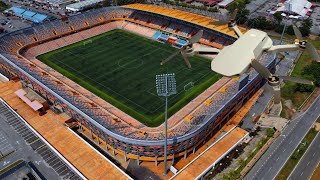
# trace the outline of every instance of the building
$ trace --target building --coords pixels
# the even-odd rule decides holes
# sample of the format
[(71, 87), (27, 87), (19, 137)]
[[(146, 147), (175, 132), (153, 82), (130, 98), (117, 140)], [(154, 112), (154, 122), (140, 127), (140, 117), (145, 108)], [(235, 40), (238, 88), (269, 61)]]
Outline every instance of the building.
[(73, 1), (74, 0), (34, 0), (36, 1), (44, 4), (48, 4), (52, 6), (58, 7), (62, 5)]
[(276, 12), (280, 12), (278, 11), (285, 13), (285, 14), (290, 16), (293, 18), (306, 18), (310, 16), (312, 12), (313, 4), (306, 0), (288, 0), (283, 3), (279, 3), (278, 6), (271, 11), (271, 14), (273, 14)]
[(104, 0), (84, 0), (86, 1), (81, 1), (76, 3), (70, 4), (66, 6), (66, 10), (74, 12), (78, 12), (83, 10), (94, 6), (103, 1)]
[(19, 17), (23, 19), (29, 20), (30, 21), (34, 23), (42, 23), (50, 18), (48, 17), (50, 16), (29, 10), (24, 9), (24, 8), (14, 6), (4, 11), (5, 13)]
[(218, 6), (221, 8), (226, 8), (235, 1), (233, 0), (223, 0), (222, 2), (218, 3)]

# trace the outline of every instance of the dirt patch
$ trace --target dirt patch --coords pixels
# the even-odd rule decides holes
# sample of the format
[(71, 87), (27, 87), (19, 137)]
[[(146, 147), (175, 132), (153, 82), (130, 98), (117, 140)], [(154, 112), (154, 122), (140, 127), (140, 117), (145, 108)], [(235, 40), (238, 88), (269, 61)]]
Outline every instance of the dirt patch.
[(283, 106), (284, 104), (283, 109), (281, 115), (281, 117), (288, 119), (292, 119), (291, 118), (296, 111), (296, 109), (295, 109), (293, 104), (291, 100), (286, 100), (284, 101), (283, 102)]
[(315, 125), (315, 129), (316, 131), (320, 131), (320, 123), (316, 123)]
[(311, 180), (318, 180), (320, 176), (320, 165), (318, 165), (318, 166), (314, 172), (311, 178)]
[(310, 34), (309, 37), (311, 40), (318, 40), (319, 39), (318, 36)]
[(302, 111), (304, 111), (312, 104), (313, 100), (317, 98), (320, 94), (320, 88), (317, 88), (316, 90), (312, 95), (308, 102), (303, 106)]

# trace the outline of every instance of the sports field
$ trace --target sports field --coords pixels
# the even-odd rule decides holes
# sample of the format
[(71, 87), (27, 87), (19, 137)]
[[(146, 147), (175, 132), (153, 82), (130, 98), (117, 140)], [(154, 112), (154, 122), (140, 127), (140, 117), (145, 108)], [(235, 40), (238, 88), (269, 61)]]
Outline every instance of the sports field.
[(178, 56), (161, 67), (159, 62), (164, 59), (177, 50), (168, 44), (164, 44), (121, 30), (114, 30), (75, 44), (38, 56), (38, 59), (77, 83), (128, 114), (149, 126), (156, 126), (160, 124), (164, 121), (164, 106), (165, 98), (157, 96), (155, 85), (155, 75), (165, 73), (175, 73), (177, 84), (177, 94), (169, 97), (169, 116), (173, 114), (219, 79), (221, 76), (210, 70), (210, 60), (200, 57), (194, 57), (190, 58), (192, 69), (187, 68), (181, 55)]

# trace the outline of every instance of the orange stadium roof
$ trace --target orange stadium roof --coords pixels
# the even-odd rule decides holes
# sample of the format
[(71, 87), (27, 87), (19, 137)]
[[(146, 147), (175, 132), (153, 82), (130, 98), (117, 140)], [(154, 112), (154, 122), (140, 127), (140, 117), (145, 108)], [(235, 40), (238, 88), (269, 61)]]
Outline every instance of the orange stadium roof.
[[(166, 8), (168, 7), (157, 6), (142, 4), (131, 4), (123, 6), (123, 7), (149, 12), (166, 16), (181, 20), (195, 24), (211, 29), (215, 30), (220, 32), (237, 38), (237, 36), (233, 30), (229, 29), (228, 25), (226, 24), (227, 25), (218, 26), (210, 24), (210, 22), (218, 21), (219, 20), (215, 19), (201, 15), (195, 14), (188, 12), (174, 9)], [(246, 30), (245, 28), (239, 27), (239, 29), (243, 32), (247, 31)]]

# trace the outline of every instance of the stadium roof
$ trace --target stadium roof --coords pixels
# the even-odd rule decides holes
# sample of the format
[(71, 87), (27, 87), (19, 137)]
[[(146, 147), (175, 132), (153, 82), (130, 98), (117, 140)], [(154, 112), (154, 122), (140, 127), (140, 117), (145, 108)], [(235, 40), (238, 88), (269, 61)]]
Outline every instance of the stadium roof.
[(79, 11), (87, 7), (89, 7), (98, 3), (102, 2), (104, 0), (87, 0), (85, 1), (81, 1), (76, 3), (70, 4), (66, 6), (66, 9), (74, 11)]
[[(143, 4), (128, 4), (130, 5), (125, 5), (124, 7), (148, 12), (163, 15), (174, 18), (178, 19), (195, 24), (208, 28), (213, 29), (220, 32), (237, 38), (237, 36), (233, 30), (229, 29), (228, 25), (226, 24), (227, 25), (218, 26), (210, 24), (210, 22), (217, 21), (219, 20), (215, 19), (212, 19), (212, 18), (184, 11), (158, 6), (149, 5)], [(242, 32), (246, 32), (246, 29), (244, 28), (239, 27)]]

